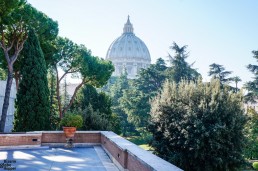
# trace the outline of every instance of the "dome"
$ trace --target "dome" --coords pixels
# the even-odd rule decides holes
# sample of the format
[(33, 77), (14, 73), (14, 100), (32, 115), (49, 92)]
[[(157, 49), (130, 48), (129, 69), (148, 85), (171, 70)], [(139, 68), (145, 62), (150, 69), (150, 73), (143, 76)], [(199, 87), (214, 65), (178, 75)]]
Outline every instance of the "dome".
[(143, 41), (135, 35), (133, 31), (133, 27), (128, 16), (127, 22), (125, 23), (122, 35), (113, 41), (109, 48), (107, 52), (106, 59), (112, 61), (115, 67), (115, 71), (112, 76), (120, 76), (122, 72), (126, 69), (128, 74), (128, 78), (136, 78), (136, 76), (138, 72), (141, 68), (146, 68), (150, 65), (151, 59), (149, 51), (147, 47)]

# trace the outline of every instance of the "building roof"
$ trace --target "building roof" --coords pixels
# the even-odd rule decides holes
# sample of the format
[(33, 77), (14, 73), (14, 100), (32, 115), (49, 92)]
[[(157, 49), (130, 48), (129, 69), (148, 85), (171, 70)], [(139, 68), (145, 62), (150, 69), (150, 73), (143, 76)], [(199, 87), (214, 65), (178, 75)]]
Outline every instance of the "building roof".
[(132, 59), (136, 59), (145, 60), (150, 62), (151, 60), (150, 54), (148, 49), (144, 42), (134, 34), (134, 32), (133, 25), (131, 24), (129, 16), (128, 17), (127, 21), (124, 26), (122, 35), (113, 41), (109, 48), (107, 52), (106, 59), (111, 60), (111, 61), (116, 59), (123, 58)]

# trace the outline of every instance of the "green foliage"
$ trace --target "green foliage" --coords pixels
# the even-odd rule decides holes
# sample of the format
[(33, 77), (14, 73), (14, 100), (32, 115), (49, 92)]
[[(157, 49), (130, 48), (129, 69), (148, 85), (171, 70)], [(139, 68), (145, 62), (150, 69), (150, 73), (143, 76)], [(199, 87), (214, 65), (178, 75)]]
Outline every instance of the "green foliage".
[(24, 46), (25, 57), (22, 62), (23, 67), (21, 71), (22, 79), (19, 90), (17, 94), (16, 109), (14, 124), (14, 131), (27, 131), (50, 130), (50, 111), (49, 94), (47, 78), (47, 71), (45, 62), (42, 51), (40, 47), (38, 39), (33, 30), (30, 30), (28, 38)]
[(247, 137), (247, 141), (245, 145), (245, 147), (244, 154), (247, 159), (258, 159), (258, 123), (258, 114), (254, 109), (250, 108), (249, 108), (247, 112), (248, 118), (248, 120), (245, 126), (245, 136)]
[(234, 90), (235, 92), (239, 91), (238, 84), (238, 83), (242, 81), (240, 77), (238, 76), (233, 76), (235, 77), (231, 77), (230, 80), (231, 82), (232, 80), (235, 84)]
[(1, 0), (0, 3), (0, 22), (1, 24), (5, 24), (8, 23), (8, 16), (16, 9), (23, 5), (24, 5), (25, 1), (26, 0)]
[(109, 96), (108, 96), (103, 92), (98, 93), (96, 89), (91, 85), (85, 85), (82, 91), (83, 95), (83, 98), (81, 103), (82, 107), (82, 111), (83, 110), (91, 104), (93, 109), (94, 110), (98, 110), (102, 113), (105, 113), (108, 119), (109, 118), (110, 118), (112, 113), (111, 108), (111, 100)]
[(110, 120), (107, 119), (105, 115), (105, 114), (99, 112), (101, 111), (98, 110), (94, 111), (91, 104), (88, 105), (83, 112), (83, 127), (81, 127), (85, 130), (111, 130), (112, 124), (111, 126)]
[(220, 80), (220, 81), (223, 86), (223, 84), (227, 84), (233, 79), (228, 77), (232, 72), (233, 71), (225, 71), (225, 68), (221, 65), (214, 63), (210, 65), (210, 71), (208, 73), (209, 76), (212, 76), (213, 79), (216, 79)]
[(55, 82), (56, 77), (55, 72), (54, 74), (53, 70), (49, 69), (48, 76), (48, 80), (49, 86), (48, 84), (50, 95), (50, 124), (51, 130), (55, 130), (59, 129), (59, 125), (60, 119), (58, 115), (58, 105), (56, 97), (56, 80)]
[(6, 72), (6, 71), (1, 68), (0, 69), (0, 80), (6, 80), (7, 77)]
[(252, 165), (255, 170), (258, 170), (258, 162), (254, 162), (253, 165)]
[(83, 120), (81, 115), (70, 113), (66, 113), (64, 117), (61, 119), (60, 126), (68, 127), (72, 127), (81, 128), (83, 125)]
[(127, 113), (128, 117), (128, 121), (133, 124), (137, 127), (146, 127), (148, 122), (150, 109), (150, 104), (149, 102), (151, 98), (155, 96), (158, 91), (161, 87), (166, 78), (165, 72), (167, 68), (163, 59), (159, 58), (156, 63), (157, 64), (152, 64), (146, 69), (141, 69), (137, 79), (133, 80), (132, 79), (132, 84), (128, 89), (124, 89), (123, 91), (123, 95), (119, 101), (124, 111)]
[(121, 75), (111, 87), (110, 90), (110, 96), (112, 100), (112, 112), (116, 115), (117, 115), (120, 121), (120, 127), (121, 129), (117, 130), (114, 131), (118, 133), (121, 131), (121, 132), (123, 136), (127, 136), (133, 133), (135, 133), (137, 132), (134, 125), (132, 123), (128, 122), (128, 115), (125, 110), (123, 104), (121, 103), (123, 95), (123, 92), (128, 89), (130, 89), (130, 86), (129, 81), (127, 78), (127, 74), (125, 71), (125, 73)]
[(13, 78), (13, 74), (16, 81), (16, 87), (18, 90), (18, 82), (21, 78), (21, 66), (22, 60), (19, 56), (23, 48), (24, 43), (27, 39), (29, 27), (30, 28), (34, 29), (37, 33), (41, 42), (42, 39), (45, 42), (42, 44), (43, 50), (47, 42), (52, 38), (56, 37), (58, 32), (57, 23), (50, 19), (44, 14), (38, 11), (29, 4), (26, 4), (26, 0), (2, 0), (0, 3), (0, 30), (1, 34), (0, 36), (1, 46), (1, 50), (5, 51), (4, 55), (0, 55), (0, 58), (6, 58), (0, 61), (1, 68), (6, 68), (8, 71), (7, 79), (7, 83), (5, 97), (2, 109), (2, 114), (0, 124), (0, 131), (4, 131), (4, 127), (6, 119), (8, 109), (9, 105), (8, 101), (10, 96), (10, 91), (12, 83)]
[[(58, 88), (60, 83), (63, 80), (67, 74), (72, 74), (72, 77), (76, 78), (80, 78), (82, 81), (77, 87), (71, 99), (67, 105), (61, 105), (60, 94), (59, 87), (58, 89), (57, 96), (59, 109), (59, 113), (60, 117), (70, 108), (74, 101), (74, 97), (76, 97), (77, 92), (84, 84), (88, 84), (97, 87), (103, 86), (108, 80), (114, 70), (113, 64), (109, 61), (106, 61), (100, 58), (91, 55), (91, 51), (87, 50), (87, 48), (82, 45), (79, 46), (68, 39), (64, 38), (58, 37), (55, 41), (56, 48), (57, 50), (53, 57), (52, 63), (51, 64), (55, 70), (56, 74), (58, 74), (57, 83), (56, 83)], [(59, 72), (58, 68), (62, 70), (63, 74), (61, 76), (61, 72)]]
[(79, 94), (71, 108), (72, 111), (83, 111), (84, 120), (84, 124), (83, 128), (85, 129), (92, 130), (111, 130), (117, 133), (121, 133), (119, 131), (119, 124), (120, 122), (116, 114), (112, 114), (111, 105), (111, 100), (109, 96), (108, 96), (103, 92), (97, 92), (96, 88), (95, 88), (91, 85), (85, 85), (82, 90)]
[[(7, 17), (5, 17), (6, 22), (3, 23), (3, 28), (6, 33), (6, 35), (8, 38), (6, 43), (9, 44), (13, 41), (15, 42), (18, 40), (11, 40), (15, 37), (21, 39), (20, 35), (23, 35), (25, 39), (27, 37), (26, 36), (28, 28), (33, 28), (35, 32), (38, 37), (47, 65), (51, 60), (54, 50), (54, 48), (51, 41), (54, 40), (58, 33), (58, 25), (56, 21), (54, 21), (46, 15), (33, 7), (29, 4), (23, 3), (25, 1), (20, 1), (20, 3), (14, 8), (11, 11)], [(16, 72), (20, 72), (22, 65), (21, 67), (21, 62), (23, 57), (25, 56), (21, 55), (14, 64), (14, 71)], [(6, 61), (1, 64), (2, 68), (6, 66)]]
[(197, 80), (200, 75), (196, 70), (196, 69), (191, 68), (193, 64), (191, 65), (188, 64), (185, 60), (187, 59), (188, 55), (188, 54), (186, 51), (187, 46), (180, 47), (174, 42), (172, 46), (169, 48), (175, 52), (175, 55), (173, 56), (172, 57), (169, 53), (169, 58), (171, 65), (172, 66), (168, 69), (168, 73), (167, 73), (170, 80), (174, 81), (177, 83), (179, 83), (182, 79), (189, 80)]
[(246, 121), (242, 104), (242, 94), (229, 91), (227, 87), (221, 88), (219, 81), (213, 80), (209, 83), (202, 83), (199, 79), (197, 83), (191, 82), (183, 81), (178, 84), (166, 82), (161, 93), (156, 96), (151, 105), (151, 124), (149, 128), (153, 135), (152, 145), (155, 151), (158, 155), (187, 171), (195, 171), (204, 170), (215, 171), (236, 170), (243, 162), (242, 150), (243, 150), (245, 139), (243, 132), (244, 125)]
[[(245, 97), (245, 101), (255, 102), (255, 98), (256, 100), (258, 96), (258, 85), (257, 87), (258, 83), (258, 65), (255, 65), (249, 64), (247, 67), (249, 71), (253, 73), (254, 75), (254, 80), (252, 81), (247, 82), (245, 85), (245, 87), (248, 91), (247, 95)], [(258, 51), (252, 51), (252, 52), (254, 56), (253, 56), (256, 60), (257, 62), (258, 58)]]

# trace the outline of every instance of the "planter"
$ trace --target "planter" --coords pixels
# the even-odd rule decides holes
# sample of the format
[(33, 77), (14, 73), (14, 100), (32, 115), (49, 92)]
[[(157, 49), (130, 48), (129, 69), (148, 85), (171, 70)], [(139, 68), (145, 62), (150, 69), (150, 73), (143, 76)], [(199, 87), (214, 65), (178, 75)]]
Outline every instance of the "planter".
[(63, 127), (63, 130), (65, 134), (66, 138), (73, 138), (76, 131), (76, 127)]

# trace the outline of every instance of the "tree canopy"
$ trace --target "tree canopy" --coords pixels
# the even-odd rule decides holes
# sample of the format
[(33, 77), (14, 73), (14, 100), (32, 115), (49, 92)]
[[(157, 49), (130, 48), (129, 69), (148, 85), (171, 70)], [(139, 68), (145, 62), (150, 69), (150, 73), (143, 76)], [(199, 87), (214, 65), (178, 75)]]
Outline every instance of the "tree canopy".
[(156, 154), (187, 171), (196, 171), (203, 170), (216, 171), (233, 170), (238, 168), (244, 162), (242, 152), (245, 141), (243, 129), (246, 119), (242, 105), (242, 94), (228, 91), (228, 87), (221, 88), (219, 80), (213, 80), (209, 83), (202, 83), (199, 79), (198, 83), (183, 81), (177, 85), (174, 83), (166, 82), (161, 93), (154, 98), (151, 105), (151, 121), (150, 130), (153, 134), (152, 146), (154, 147)]
[(174, 51), (175, 55), (173, 56), (169, 54), (169, 59), (171, 66), (172, 67), (168, 70), (170, 77), (170, 79), (176, 82), (176, 83), (181, 82), (179, 81), (183, 79), (188, 80), (197, 80), (200, 75), (197, 71), (197, 70), (192, 68), (193, 63), (192, 65), (191, 65), (186, 62), (187, 56), (188, 58), (188, 54), (186, 51), (187, 46), (180, 47), (174, 42), (172, 46), (170, 46), (170, 49)]
[[(23, 48), (24, 43), (27, 38), (27, 33), (29, 28), (33, 28), (40, 35), (42, 35), (42, 39), (49, 37), (54, 37), (57, 35), (58, 31), (57, 23), (52, 20), (42, 13), (38, 11), (30, 5), (24, 0), (1, 0), (0, 17), (0, 46), (3, 53), (0, 53), (0, 57), (5, 59), (4, 62), (0, 62), (0, 64), (6, 65), (1, 68), (6, 68), (8, 72), (7, 77), (7, 81), (1, 119), (0, 126), (0, 132), (4, 130), (7, 112), (9, 105), (9, 99), (13, 76), (14, 71), (20, 71), (18, 62), (17, 64), (18, 57)], [(16, 75), (16, 86), (19, 87), (18, 81), (20, 77), (19, 75)], [(16, 62), (17, 66), (13, 67)], [(14, 68), (19, 68), (19, 69), (15, 70)]]
[[(106, 61), (100, 58), (91, 55), (91, 51), (87, 50), (87, 48), (82, 45), (78, 45), (69, 40), (70, 39), (58, 37), (55, 43), (57, 50), (53, 57), (51, 65), (54, 68), (56, 76), (56, 88), (58, 104), (60, 119), (62, 116), (71, 106), (75, 98), (78, 91), (84, 84), (88, 84), (99, 87), (104, 85), (110, 77), (114, 69), (113, 65), (110, 61)], [(60, 83), (69, 73), (74, 77), (81, 79), (81, 82), (77, 86), (68, 104), (63, 107), (61, 102), (60, 87)], [(62, 70), (62, 74), (58, 69), (58, 68)]]
[[(258, 85), (257, 87), (258, 83), (258, 65), (249, 64), (247, 67), (248, 70), (254, 74), (254, 80), (252, 81), (247, 82), (245, 85), (245, 87), (248, 91), (247, 96), (246, 94), (245, 99), (246, 101), (255, 102), (256, 98), (257, 100), (258, 94)], [(252, 51), (254, 59), (255, 58), (258, 62), (258, 51)]]
[(22, 80), (20, 84), (20, 88), (17, 94), (16, 110), (15, 117), (14, 126), (14, 130), (18, 132), (34, 131), (45, 130), (50, 130), (50, 111), (49, 94), (47, 76), (47, 72), (46, 65), (42, 50), (41, 50), (38, 39), (33, 30), (31, 30), (24, 46), (24, 52), (27, 52), (23, 55), (25, 56), (22, 62), (22, 68), (21, 72), (22, 76)]
[(223, 66), (219, 64), (214, 63), (210, 65), (210, 69), (208, 73), (208, 75), (214, 77), (212, 78), (218, 79), (221, 83), (222, 84), (227, 84), (233, 79), (229, 77), (228, 76), (233, 72), (231, 71), (226, 71), (224, 67)]

